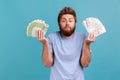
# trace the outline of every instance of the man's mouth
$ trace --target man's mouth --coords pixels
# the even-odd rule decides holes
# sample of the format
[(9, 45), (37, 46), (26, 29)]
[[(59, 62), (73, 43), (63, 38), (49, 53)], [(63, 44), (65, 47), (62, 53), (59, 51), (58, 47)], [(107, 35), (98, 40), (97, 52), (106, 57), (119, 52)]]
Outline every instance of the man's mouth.
[(67, 26), (66, 25), (65, 30), (70, 31), (71, 29), (71, 28)]

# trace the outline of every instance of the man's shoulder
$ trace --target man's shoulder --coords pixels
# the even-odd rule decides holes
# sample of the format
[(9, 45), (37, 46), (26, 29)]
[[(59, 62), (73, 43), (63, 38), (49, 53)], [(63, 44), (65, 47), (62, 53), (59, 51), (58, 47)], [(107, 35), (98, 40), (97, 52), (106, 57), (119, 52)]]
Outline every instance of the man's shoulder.
[(48, 35), (48, 38), (53, 38), (58, 37), (60, 33), (58, 32), (60, 31), (55, 31), (57, 32), (53, 32)]
[(86, 36), (84, 33), (80, 32), (75, 32), (75, 35), (78, 36)]

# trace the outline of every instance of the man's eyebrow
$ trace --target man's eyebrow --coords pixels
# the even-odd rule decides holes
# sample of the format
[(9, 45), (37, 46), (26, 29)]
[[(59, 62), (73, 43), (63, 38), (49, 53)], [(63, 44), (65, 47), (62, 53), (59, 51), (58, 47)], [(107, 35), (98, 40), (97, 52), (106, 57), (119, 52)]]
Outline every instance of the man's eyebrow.
[(60, 18), (63, 19), (67, 19), (65, 18)]
[(61, 18), (62, 20), (66, 20), (66, 18)]
[(71, 19), (75, 19), (73, 18), (68, 18)]
[[(63, 19), (67, 19), (65, 18), (60, 18)], [(73, 18), (68, 18), (71, 19), (75, 19)]]

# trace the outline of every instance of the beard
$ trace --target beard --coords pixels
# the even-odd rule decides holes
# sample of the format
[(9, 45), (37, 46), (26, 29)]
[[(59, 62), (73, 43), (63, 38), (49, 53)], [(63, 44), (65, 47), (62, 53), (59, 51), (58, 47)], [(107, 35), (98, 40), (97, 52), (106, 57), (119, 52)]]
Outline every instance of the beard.
[(63, 28), (63, 30), (60, 26), (60, 33), (67, 37), (71, 36), (74, 32), (76, 27), (73, 28), (73, 30), (70, 26), (69, 29), (70, 30), (66, 30), (67, 27)]

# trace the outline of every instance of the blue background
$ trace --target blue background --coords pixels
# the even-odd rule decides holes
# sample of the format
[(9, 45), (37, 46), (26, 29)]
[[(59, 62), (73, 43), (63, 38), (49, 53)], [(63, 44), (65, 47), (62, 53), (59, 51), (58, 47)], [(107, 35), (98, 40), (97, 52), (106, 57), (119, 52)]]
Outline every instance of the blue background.
[(102, 21), (106, 28), (107, 32), (97, 38), (96, 42), (92, 43), (91, 47), (92, 49), (92, 60), (88, 68), (85, 68), (85, 80), (120, 80), (120, 46), (119, 48), (120, 42), (120, 35), (119, 37), (120, 31), (119, 33), (120, 27), (120, 0), (0, 0), (0, 80), (49, 80), (49, 74), (50, 70), (49, 68), (45, 68), (43, 64), (41, 59), (42, 51), (42, 44), (38, 42), (36, 38), (28, 37), (26, 35), (26, 31), (28, 23), (35, 19), (41, 19), (45, 20), (48, 25), (49, 23), (49, 29), (46, 35), (46, 36), (50, 33), (59, 30), (57, 22), (57, 17), (59, 12), (63, 7), (68, 6), (72, 7), (76, 12), (77, 14), (77, 27), (76, 31), (82, 32), (86, 34), (87, 34), (87, 32), (84, 27), (83, 28), (82, 22), (85, 18), (93, 16), (98, 18)]

